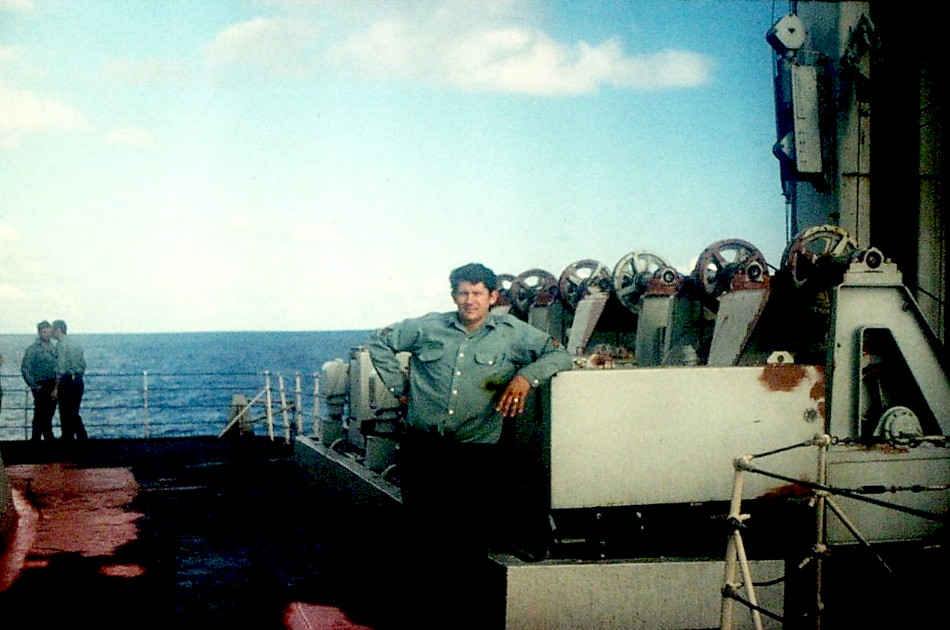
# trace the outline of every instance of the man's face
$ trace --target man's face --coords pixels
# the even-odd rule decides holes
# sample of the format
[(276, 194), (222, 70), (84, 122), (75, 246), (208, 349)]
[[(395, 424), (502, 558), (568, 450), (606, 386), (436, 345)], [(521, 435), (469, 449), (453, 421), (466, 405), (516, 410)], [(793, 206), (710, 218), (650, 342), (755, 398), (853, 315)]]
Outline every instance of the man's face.
[(39, 336), (42, 341), (50, 341), (52, 334), (52, 327), (43, 327), (39, 329)]
[(453, 299), (457, 305), (459, 318), (462, 324), (469, 330), (474, 330), (482, 325), (491, 307), (497, 302), (499, 295), (497, 291), (489, 291), (483, 282), (474, 283), (461, 281), (453, 293)]

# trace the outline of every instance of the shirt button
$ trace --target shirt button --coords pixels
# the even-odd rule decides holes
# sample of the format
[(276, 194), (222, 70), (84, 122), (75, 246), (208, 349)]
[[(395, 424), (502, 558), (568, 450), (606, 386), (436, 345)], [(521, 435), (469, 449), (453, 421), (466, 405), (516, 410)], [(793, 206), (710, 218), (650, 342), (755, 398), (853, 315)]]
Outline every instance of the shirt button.
[(455, 374), (456, 376), (460, 376), (461, 375), (461, 371), (456, 371)]
[(464, 353), (465, 352), (459, 352), (458, 356), (460, 357), (460, 358), (465, 356)]
[(452, 390), (452, 395), (458, 395), (458, 390), (456, 389), (457, 390)]
[(447, 415), (452, 415), (454, 414), (454, 410), (452, 409), (448, 409), (447, 413), (449, 414)]

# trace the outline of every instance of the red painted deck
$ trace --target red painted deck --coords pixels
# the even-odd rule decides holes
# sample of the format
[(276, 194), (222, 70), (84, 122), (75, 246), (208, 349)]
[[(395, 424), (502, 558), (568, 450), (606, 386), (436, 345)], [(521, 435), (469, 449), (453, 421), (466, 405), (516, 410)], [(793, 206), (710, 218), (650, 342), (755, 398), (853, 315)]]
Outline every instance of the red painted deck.
[(341, 610), (334, 607), (300, 603), (296, 602), (289, 606), (285, 612), (284, 623), (288, 630), (371, 630), (369, 627), (355, 623)]

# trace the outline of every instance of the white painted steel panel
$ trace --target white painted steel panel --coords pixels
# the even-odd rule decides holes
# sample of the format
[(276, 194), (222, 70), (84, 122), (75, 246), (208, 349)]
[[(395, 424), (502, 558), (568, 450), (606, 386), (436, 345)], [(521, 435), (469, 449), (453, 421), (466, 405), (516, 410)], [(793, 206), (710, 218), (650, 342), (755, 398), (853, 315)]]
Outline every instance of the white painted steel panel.
[[(533, 564), (524, 564), (513, 561), (506, 564), (506, 612), (505, 627), (509, 630), (525, 630), (589, 628), (627, 630), (669, 630), (719, 627), (723, 573), (723, 561), (667, 560), (662, 562), (638, 561), (586, 563), (549, 561)], [(760, 605), (777, 614), (783, 614), (783, 583), (757, 588), (756, 594)], [(783, 575), (783, 562), (775, 560), (751, 562), (754, 581), (767, 581)], [(735, 610), (736, 628), (753, 628), (749, 612), (737, 604)], [(781, 628), (780, 623), (765, 617), (764, 628)]]
[[(876, 500), (946, 517), (950, 507), (950, 492), (946, 488), (950, 480), (950, 455), (945, 448), (924, 446), (904, 452), (894, 448), (837, 447), (828, 453), (828, 484), (834, 488), (856, 489), (866, 486), (880, 486), (886, 488), (910, 488), (914, 486), (929, 487), (934, 489), (916, 492), (908, 490), (867, 495)], [(938, 534), (944, 526), (942, 522), (839, 496), (831, 497), (865, 539), (871, 542), (883, 542), (920, 539)], [(826, 519), (828, 542), (833, 543), (858, 543), (849, 531), (830, 510)]]
[(821, 135), (819, 121), (817, 68), (813, 66), (796, 65), (791, 66), (792, 91), (794, 118), (795, 161), (797, 170), (801, 173), (822, 173)]
[[(797, 365), (771, 365), (756, 367), (670, 367), (599, 371), (579, 370), (561, 373), (552, 378), (550, 408), (551, 503), (553, 509), (696, 502), (727, 500), (731, 498), (735, 457), (756, 454), (806, 441), (824, 431), (824, 380), (821, 368)], [(757, 466), (797, 479), (814, 480), (817, 459), (816, 448), (801, 448), (754, 461)], [(750, 498), (783, 488), (786, 483), (759, 475), (747, 475), (745, 497)]]

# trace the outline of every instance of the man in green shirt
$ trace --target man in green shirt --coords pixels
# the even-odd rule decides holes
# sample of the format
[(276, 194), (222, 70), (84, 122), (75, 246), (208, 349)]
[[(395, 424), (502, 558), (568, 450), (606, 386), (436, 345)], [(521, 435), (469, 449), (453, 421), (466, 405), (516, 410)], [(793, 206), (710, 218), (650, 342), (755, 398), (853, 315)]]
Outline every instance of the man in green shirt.
[[(449, 277), (456, 311), (408, 319), (378, 331), (367, 344), (370, 355), (383, 384), (407, 405), (406, 432), (400, 443), (398, 470), (409, 536), (415, 550), (427, 550), (445, 572), (429, 578), (425, 595), (435, 626), (462, 628), (471, 611), (456, 597), (468, 598), (477, 586), (472, 580), (490, 546), (506, 545), (515, 507), (511, 494), (512, 453), (506, 437), (525, 410), (526, 396), (558, 371), (571, 369), (572, 359), (556, 339), (513, 316), (490, 312), (499, 299), (496, 275), (486, 267), (473, 263), (454, 270)], [(410, 352), (408, 373), (404, 372), (396, 354)], [(420, 594), (414, 581), (407, 582), (411, 594)]]
[(33, 394), (34, 409), (31, 439), (36, 443), (43, 439), (50, 441), (54, 439), (52, 424), (57, 404), (52, 395), (56, 379), (56, 355), (51, 341), (52, 325), (45, 320), (37, 324), (37, 339), (25, 350), (21, 365), (21, 375)]
[[(524, 411), (526, 395), (558, 371), (570, 369), (572, 360), (560, 343), (544, 332), (512, 316), (492, 313), (490, 309), (498, 300), (495, 274), (481, 265), (470, 264), (453, 271), (450, 280), (457, 312), (435, 313), (404, 321), (379, 331), (369, 343), (370, 355), (383, 383), (398, 397), (409, 397), (407, 422), (411, 430), (439, 435), (460, 443), (497, 444), (501, 437), (504, 419), (518, 416)], [(396, 355), (400, 352), (410, 352), (409, 374), (404, 373)]]

